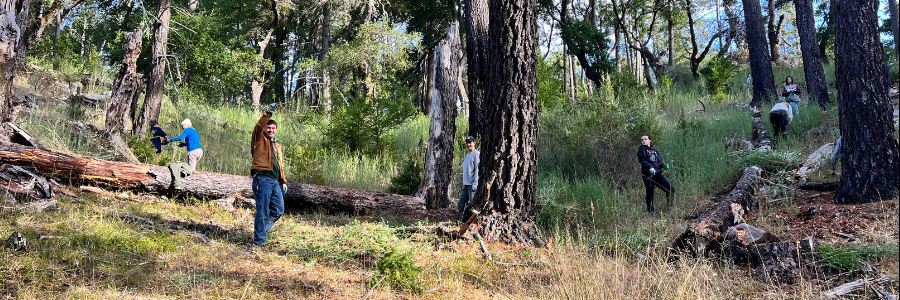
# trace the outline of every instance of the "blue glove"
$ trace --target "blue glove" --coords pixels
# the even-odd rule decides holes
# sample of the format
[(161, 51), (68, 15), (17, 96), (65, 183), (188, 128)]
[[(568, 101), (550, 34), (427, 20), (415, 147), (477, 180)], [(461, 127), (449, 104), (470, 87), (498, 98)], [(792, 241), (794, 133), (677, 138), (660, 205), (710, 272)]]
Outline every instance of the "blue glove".
[(657, 170), (654, 168), (650, 168), (649, 171), (651, 175), (652, 176), (656, 174)]
[(670, 167), (668, 163), (663, 163), (662, 168), (663, 169), (668, 169)]

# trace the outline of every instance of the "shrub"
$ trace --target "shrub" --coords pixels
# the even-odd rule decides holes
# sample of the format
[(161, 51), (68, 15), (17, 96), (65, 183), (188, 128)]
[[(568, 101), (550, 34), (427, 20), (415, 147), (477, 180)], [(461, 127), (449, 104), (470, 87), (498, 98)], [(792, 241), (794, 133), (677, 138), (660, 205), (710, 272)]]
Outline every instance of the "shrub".
[(162, 166), (165, 166), (172, 162), (172, 157), (164, 154), (158, 156), (154, 147), (151, 141), (146, 139), (142, 139), (138, 136), (129, 136), (127, 139), (127, 145), (135, 156), (141, 163), (154, 164)]
[(862, 267), (864, 262), (871, 261), (880, 256), (889, 255), (896, 257), (898, 252), (898, 244), (886, 245), (881, 247), (869, 245), (863, 246), (857, 246), (853, 245), (844, 247), (828, 246), (822, 246), (820, 249), (822, 256), (823, 263), (834, 271), (839, 273), (854, 272), (858, 271)]
[(396, 248), (392, 248), (389, 252), (376, 263), (376, 275), (367, 282), (370, 286), (376, 284), (380, 279), (393, 288), (404, 289), (417, 293), (422, 293), (422, 286), (416, 281), (416, 277), (421, 273), (421, 268), (417, 267), (411, 259), (411, 252), (397, 252)]
[(421, 182), (423, 168), (420, 157), (411, 154), (402, 164), (399, 168), (398, 175), (390, 179), (391, 184), (388, 190), (392, 193), (406, 195), (411, 195), (418, 187)]
[(723, 56), (716, 56), (710, 60), (706, 67), (700, 71), (702, 77), (705, 79), (707, 92), (710, 94), (715, 95), (723, 94), (729, 91), (729, 85), (736, 73), (736, 65), (730, 60)]

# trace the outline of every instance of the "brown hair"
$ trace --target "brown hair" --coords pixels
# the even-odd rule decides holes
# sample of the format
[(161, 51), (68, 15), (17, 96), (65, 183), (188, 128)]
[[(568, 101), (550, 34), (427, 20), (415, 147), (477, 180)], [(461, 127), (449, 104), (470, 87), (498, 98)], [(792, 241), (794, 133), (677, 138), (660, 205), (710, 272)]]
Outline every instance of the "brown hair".
[(276, 125), (277, 128), (278, 124), (275, 120), (269, 120), (267, 123), (267, 125)]

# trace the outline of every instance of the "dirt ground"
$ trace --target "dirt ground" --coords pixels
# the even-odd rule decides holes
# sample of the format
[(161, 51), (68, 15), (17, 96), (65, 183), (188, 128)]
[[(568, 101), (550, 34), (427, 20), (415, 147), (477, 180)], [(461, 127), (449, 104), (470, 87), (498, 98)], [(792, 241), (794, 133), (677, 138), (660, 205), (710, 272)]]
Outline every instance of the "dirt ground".
[(897, 221), (900, 203), (897, 199), (873, 203), (861, 204), (832, 204), (834, 192), (823, 192), (798, 190), (796, 196), (790, 205), (772, 205), (759, 210), (754, 210), (748, 214), (748, 218), (754, 218), (762, 214), (775, 215), (780, 217), (780, 223), (785, 225), (787, 234), (793, 237), (782, 237), (785, 238), (798, 239), (806, 237), (814, 237), (822, 241), (830, 241), (836, 243), (855, 243), (860, 244), (897, 242), (900, 237), (900, 225)]

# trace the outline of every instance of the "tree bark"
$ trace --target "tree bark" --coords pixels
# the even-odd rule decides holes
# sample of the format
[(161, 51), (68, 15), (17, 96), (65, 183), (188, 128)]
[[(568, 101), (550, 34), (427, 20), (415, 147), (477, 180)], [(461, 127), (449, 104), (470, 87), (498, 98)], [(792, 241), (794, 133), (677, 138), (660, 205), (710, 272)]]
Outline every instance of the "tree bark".
[(890, 11), (891, 29), (894, 40), (894, 44), (895, 56), (900, 57), (900, 13), (898, 10), (897, 0), (888, 0), (888, 7)]
[(768, 32), (767, 32), (770, 51), (771, 62), (776, 62), (780, 60), (780, 53), (778, 47), (780, 40), (780, 32), (781, 28), (784, 18), (783, 14), (778, 17), (776, 23), (776, 15), (778, 14), (776, 8), (776, 1), (768, 1)]
[[(65, 154), (3, 142), (0, 146), (0, 157), (5, 163), (33, 168), (40, 173), (78, 182), (89, 183), (141, 192), (146, 192), (214, 199), (253, 199), (253, 193), (251, 189), (252, 177), (210, 172), (195, 171), (189, 176), (182, 178), (182, 187), (173, 188), (171, 172), (168, 167), (142, 164), (108, 161), (70, 156)], [(320, 209), (332, 212), (347, 212), (355, 214), (368, 214), (376, 212), (413, 213), (424, 211), (424, 204), (421, 199), (415, 197), (350, 189), (328, 187), (310, 184), (290, 182), (284, 197), (285, 203), (288, 207), (298, 209)]]
[(754, 0), (742, 0), (745, 18), (746, 37), (749, 51), (750, 63), (752, 78), (753, 94), (750, 106), (754, 107), (758, 107), (763, 103), (771, 103), (775, 93), (775, 87), (770, 57), (766, 41), (766, 36), (762, 21), (761, 7), (759, 2)]
[(132, 105), (132, 100), (137, 98), (141, 92), (140, 88), (142, 83), (141, 75), (136, 71), (138, 58), (142, 48), (142, 33), (140, 29), (137, 29), (133, 32), (125, 34), (125, 42), (123, 46), (123, 50), (124, 56), (120, 71), (115, 80), (112, 95), (108, 105), (105, 125), (108, 133), (114, 134), (121, 133), (124, 129), (127, 120), (131, 118), (130, 113)]
[[(676, 249), (686, 250), (691, 254), (697, 256), (707, 255), (714, 245), (716, 239), (725, 234), (727, 229), (741, 222), (740, 211), (749, 211), (758, 205), (757, 199), (753, 197), (755, 190), (754, 178), (759, 177), (762, 171), (759, 167), (753, 166), (745, 168), (741, 177), (736, 184), (735, 188), (714, 206), (695, 219), (689, 222), (687, 228), (675, 241), (673, 245)], [(734, 215), (737, 210), (739, 215)]]
[(413, 195), (424, 200), (427, 208), (432, 209), (444, 208), (449, 206), (451, 177), (453, 172), (453, 161), (454, 157), (457, 109), (458, 77), (459, 72), (458, 63), (460, 59), (459, 23), (454, 21), (447, 31), (445, 39), (440, 42), (435, 52), (434, 73), (434, 92), (431, 96), (431, 118), (428, 143), (422, 181)]
[(537, 156), (535, 147), (538, 127), (538, 114), (536, 104), (537, 81), (536, 76), (536, 16), (534, 0), (490, 0), (490, 69), (487, 93), (484, 109), (486, 119), (479, 169), (479, 187), (488, 187), (490, 191), (481, 188), (476, 193), (475, 198), (489, 203), (491, 207), (481, 212), (478, 218), (481, 233), (486, 239), (525, 245), (539, 245), (543, 243), (537, 234), (534, 222), (536, 187)]
[(812, 0), (794, 0), (796, 16), (796, 24), (800, 40), (806, 84), (809, 98), (816, 101), (823, 109), (829, 104), (830, 100), (827, 93), (827, 89), (823, 67), (819, 58), (820, 56), (819, 49), (817, 44), (815, 22)]
[(469, 112), (469, 136), (477, 137), (482, 132), (482, 128), (485, 121), (482, 107), (484, 105), (486, 77), (488, 65), (488, 33), (489, 17), (488, 0), (467, 0), (465, 8), (466, 22), (466, 46), (468, 66), (467, 68), (468, 80)]
[(674, 10), (674, 6), (670, 1), (669, 6), (669, 10), (667, 20), (667, 40), (668, 62), (668, 67), (673, 69), (674, 65), (674, 55), (675, 57), (674, 48), (674, 37), (673, 30), (674, 26), (673, 23), (674, 13), (673, 8)]
[(892, 107), (888, 96), (886, 83), (884, 79), (884, 55), (878, 29), (878, 0), (865, 0), (855, 1), (842, 0), (833, 2), (835, 21), (835, 73), (838, 96), (840, 126), (843, 142), (841, 149), (843, 170), (838, 190), (834, 198), (835, 203), (865, 203), (890, 199), (897, 197), (900, 177), (900, 158), (892, 124)]
[(273, 14), (273, 18), (263, 37), (257, 42), (259, 63), (251, 81), (251, 107), (254, 109), (258, 108), (261, 102), (264, 87), (268, 78), (267, 74), (271, 74), (263, 68), (266, 58), (266, 49), (279, 21), (279, 13), (277, 9), (277, 4), (274, 0), (270, 2)]
[[(15, 64), (19, 56), (26, 56), (28, 53), (17, 52), (19, 43), (24, 32), (23, 26), (27, 23), (30, 1), (4, 0), (0, 2), (0, 8), (5, 12), (0, 15), (0, 122), (4, 123), (9, 122), (15, 122), (20, 109), (22, 108), (22, 102), (14, 98), (13, 89), (14, 81), (17, 74), (17, 70)], [(11, 135), (11, 129), (7, 126), (0, 126), (0, 141), (8, 141)]]
[(285, 62), (286, 58), (285, 41), (289, 32), (285, 26), (279, 26), (275, 33), (272, 55), (272, 59), (274, 68), (271, 75), (272, 81), (271, 87), (274, 89), (276, 103), (282, 103), (286, 101), (285, 76)]
[(160, 0), (157, 7), (152, 44), (152, 51), (150, 65), (150, 73), (148, 77), (145, 99), (140, 118), (133, 127), (133, 133), (138, 135), (144, 137), (149, 129), (149, 122), (153, 120), (158, 120), (165, 86), (165, 69), (167, 61), (167, 44), (169, 29), (169, 23), (171, 16), (171, 0)]

